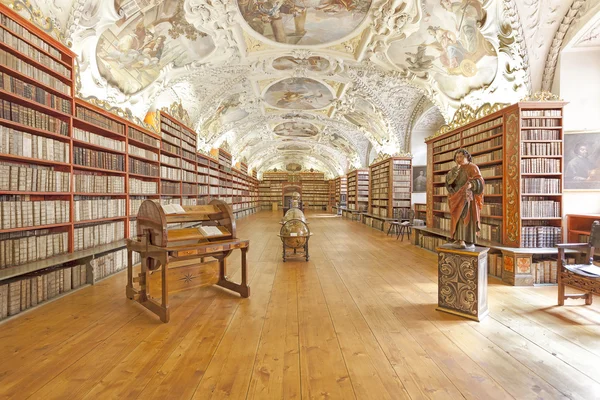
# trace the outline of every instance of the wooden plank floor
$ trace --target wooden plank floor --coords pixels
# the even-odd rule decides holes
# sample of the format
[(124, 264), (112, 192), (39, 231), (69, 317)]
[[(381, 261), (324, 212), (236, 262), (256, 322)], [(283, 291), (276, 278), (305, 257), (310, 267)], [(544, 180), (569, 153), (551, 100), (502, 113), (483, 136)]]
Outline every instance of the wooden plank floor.
[[(310, 242), (311, 261), (281, 261), (281, 246), (278, 236), (280, 213), (262, 212), (238, 221), (238, 236), (250, 239), (249, 261), (252, 296), (245, 300), (224, 290), (210, 287), (171, 295), (171, 322), (165, 324), (124, 296), (125, 274), (121, 273), (0, 324), (0, 398), (67, 399), (340, 399), (600, 399), (600, 299), (592, 306), (583, 306), (581, 301), (570, 301), (566, 307), (556, 307), (556, 287), (514, 288), (491, 278), (489, 288), (490, 317), (479, 323), (435, 311), (437, 299), (436, 255), (357, 223), (322, 213), (307, 214), (314, 235)], [(230, 275), (239, 279), (239, 252), (229, 258)]]

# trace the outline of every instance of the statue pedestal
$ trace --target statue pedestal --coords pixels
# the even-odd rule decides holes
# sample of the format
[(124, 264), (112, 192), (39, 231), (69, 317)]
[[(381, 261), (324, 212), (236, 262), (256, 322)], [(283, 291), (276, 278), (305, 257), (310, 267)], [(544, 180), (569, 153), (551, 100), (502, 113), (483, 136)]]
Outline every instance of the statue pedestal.
[(490, 249), (477, 246), (473, 249), (457, 249), (448, 244), (437, 248), (438, 254), (438, 307), (435, 309), (478, 321), (486, 317), (488, 313), (487, 292), (487, 253)]

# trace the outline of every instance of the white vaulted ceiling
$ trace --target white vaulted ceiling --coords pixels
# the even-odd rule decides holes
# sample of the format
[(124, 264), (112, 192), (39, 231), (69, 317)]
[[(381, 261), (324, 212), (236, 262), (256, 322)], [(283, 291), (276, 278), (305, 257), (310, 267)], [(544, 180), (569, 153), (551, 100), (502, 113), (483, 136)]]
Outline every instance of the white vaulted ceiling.
[(487, 102), (513, 102), (542, 87), (556, 33), (569, 16), (577, 18), (597, 4), (598, 0), (353, 0), (55, 0), (0, 0), (13, 6), (70, 45), (79, 57), (79, 95), (106, 107), (115, 107), (143, 121), (146, 114), (181, 102), (198, 134), (201, 150), (222, 146), (230, 147), (234, 158), (261, 172), (273, 168), (285, 169), (290, 164), (322, 170), (331, 177), (368, 164), (370, 155), (408, 153), (413, 124), (450, 118), (461, 103), (477, 107)]

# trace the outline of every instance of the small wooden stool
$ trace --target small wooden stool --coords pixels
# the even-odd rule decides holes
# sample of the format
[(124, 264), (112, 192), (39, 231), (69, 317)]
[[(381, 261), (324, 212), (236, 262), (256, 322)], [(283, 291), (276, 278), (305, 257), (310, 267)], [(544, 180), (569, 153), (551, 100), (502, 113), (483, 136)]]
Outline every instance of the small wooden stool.
[(389, 233), (395, 234), (397, 235), (397, 239), (400, 234), (400, 230), (401, 230), (400, 226), (400, 222), (397, 221), (389, 222), (390, 226), (386, 235), (387, 236), (391, 234)]

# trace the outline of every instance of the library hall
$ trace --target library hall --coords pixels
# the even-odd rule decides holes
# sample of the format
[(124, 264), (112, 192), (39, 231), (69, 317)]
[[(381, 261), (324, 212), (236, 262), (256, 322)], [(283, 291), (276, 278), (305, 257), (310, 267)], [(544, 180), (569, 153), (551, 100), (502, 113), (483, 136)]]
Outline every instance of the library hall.
[(469, 400), (600, 400), (600, 0), (0, 0), (0, 400), (191, 399)]

